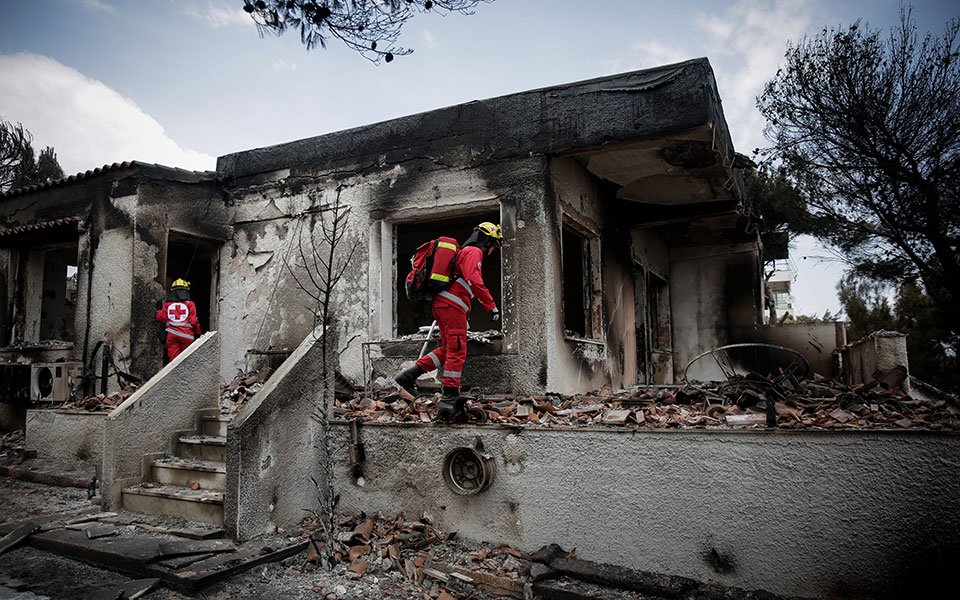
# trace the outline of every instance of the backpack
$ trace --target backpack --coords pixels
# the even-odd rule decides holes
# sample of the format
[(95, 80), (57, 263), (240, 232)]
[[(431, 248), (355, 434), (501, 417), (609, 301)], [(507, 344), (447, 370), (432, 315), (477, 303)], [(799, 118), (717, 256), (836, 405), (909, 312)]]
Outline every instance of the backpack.
[(446, 289), (450, 282), (453, 268), (459, 248), (457, 241), (453, 238), (442, 236), (419, 246), (411, 259), (411, 270), (406, 277), (405, 286), (407, 297), (412, 300), (430, 299), (438, 293)]

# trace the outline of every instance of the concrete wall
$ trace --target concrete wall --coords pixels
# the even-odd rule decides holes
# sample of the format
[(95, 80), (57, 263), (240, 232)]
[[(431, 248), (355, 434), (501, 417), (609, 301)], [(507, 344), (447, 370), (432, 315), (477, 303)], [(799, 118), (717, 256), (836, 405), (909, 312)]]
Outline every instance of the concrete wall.
[(119, 507), (123, 479), (140, 476), (142, 457), (146, 453), (173, 452), (171, 437), (175, 431), (196, 429), (198, 411), (204, 409), (218, 409), (220, 350), (220, 339), (217, 332), (208, 332), (202, 336), (107, 416), (104, 429), (102, 480), (101, 487), (105, 508)]
[[(739, 587), (816, 598), (923, 597), (921, 590), (952, 587), (952, 566), (960, 556), (960, 436), (930, 432), (835, 432), (560, 430), (382, 426), (367, 425), (360, 431), (366, 454), (361, 488), (347, 474), (349, 427), (339, 423), (335, 429), (336, 482), (343, 510), (424, 513), (439, 527), (475, 541), (506, 542), (526, 552), (555, 541), (581, 558)], [(478, 496), (458, 496), (447, 489), (441, 477), (442, 458), (456, 446), (472, 446), (477, 435), (496, 462), (492, 486)]]
[(103, 232), (94, 250), (93, 262), (96, 266), (90, 279), (90, 289), (95, 299), (90, 308), (88, 320), (86, 324), (91, 352), (96, 342), (102, 340), (113, 346), (120, 355), (128, 358), (131, 354), (131, 310), (134, 300), (131, 294), (133, 287), (134, 262), (130, 259), (134, 254), (133, 227), (120, 227)]
[(827, 377), (834, 377), (838, 375), (835, 371), (833, 351), (846, 344), (846, 331), (844, 322), (828, 323), (793, 323), (764, 326), (758, 330), (758, 341), (783, 346), (800, 352), (809, 363), (811, 372)]
[[(878, 331), (868, 335), (852, 344), (842, 352), (842, 379), (850, 385), (856, 385), (873, 381), (873, 374), (879, 370), (887, 370), (900, 366), (906, 368), (909, 374), (909, 363), (907, 354), (906, 335), (898, 332), (890, 331)], [(909, 391), (909, 377), (903, 383), (904, 389)]]
[(26, 412), (25, 445), (28, 450), (35, 450), (42, 459), (66, 462), (79, 461), (85, 463), (98, 464), (102, 461), (105, 423), (107, 413), (82, 411), (64, 411), (48, 409), (34, 409)]
[[(738, 244), (670, 249), (670, 292), (673, 344), (673, 366), (677, 378), (682, 377), (686, 365), (699, 354), (723, 345), (752, 340), (753, 332), (760, 319), (760, 274), (756, 244)], [(701, 360), (694, 364), (688, 375), (690, 379), (707, 380), (723, 379), (722, 375), (712, 362)]]
[(322, 343), (310, 334), (232, 421), (228, 429), (226, 454), (227, 480), (224, 502), (224, 527), (231, 536), (240, 540), (275, 532), (278, 527), (292, 527), (308, 515), (307, 510), (318, 506), (318, 493), (310, 478), (324, 483), (318, 450), (317, 421), (313, 418), (317, 402), (322, 400), (322, 385), (320, 370), (322, 363)]

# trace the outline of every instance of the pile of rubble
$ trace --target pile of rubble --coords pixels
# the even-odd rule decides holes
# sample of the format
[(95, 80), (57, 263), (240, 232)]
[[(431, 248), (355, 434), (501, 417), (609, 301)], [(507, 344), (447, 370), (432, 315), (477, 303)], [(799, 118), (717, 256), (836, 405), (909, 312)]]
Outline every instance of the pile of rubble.
[[(468, 394), (467, 419), (469, 423), (488, 423), (518, 426), (557, 427), (715, 428), (739, 427), (801, 429), (939, 429), (960, 430), (960, 410), (952, 402), (914, 397), (903, 391), (898, 382), (882, 376), (868, 385), (850, 386), (821, 377), (807, 382), (749, 374), (731, 381), (669, 386), (634, 387), (615, 392), (608, 386), (596, 392), (569, 396), (555, 395), (492, 395), (475, 392)], [(356, 394), (348, 400), (338, 400), (334, 410), (337, 418), (382, 422), (433, 422), (439, 395), (423, 396), (413, 400), (405, 399), (397, 388), (391, 387), (377, 391)]]
[(221, 414), (235, 414), (240, 411), (246, 401), (260, 391), (274, 370), (269, 367), (265, 367), (259, 370), (246, 373), (241, 373), (228, 384), (220, 387), (219, 402)]
[(67, 401), (56, 406), (57, 410), (110, 411), (122, 403), (140, 387), (135, 384), (130, 384), (126, 389), (110, 394), (98, 394), (79, 399)]
[(25, 439), (23, 430), (15, 430), (15, 431), (0, 434), (0, 465), (12, 465), (19, 464), (25, 459)]
[[(423, 597), (444, 600), (459, 598), (483, 598), (486, 594), (522, 598), (524, 583), (529, 575), (530, 565), (521, 553), (507, 545), (485, 546), (472, 551), (457, 541), (455, 533), (444, 533), (434, 528), (426, 516), (407, 522), (402, 513), (388, 518), (371, 518), (363, 514), (343, 517), (336, 521), (331, 551), (327, 553), (321, 526), (313, 518), (303, 522), (301, 534), (310, 540), (306, 556), (305, 570), (321, 568), (325, 557), (332, 557), (334, 571), (341, 570), (348, 579), (356, 581), (366, 577), (390, 581), (399, 586), (415, 585), (423, 589)], [(332, 590), (317, 588), (314, 592), (337, 594)]]

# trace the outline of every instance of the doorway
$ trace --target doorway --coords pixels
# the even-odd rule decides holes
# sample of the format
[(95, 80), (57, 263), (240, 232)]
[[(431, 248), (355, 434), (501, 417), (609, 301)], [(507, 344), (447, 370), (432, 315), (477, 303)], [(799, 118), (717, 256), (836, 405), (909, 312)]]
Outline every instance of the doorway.
[(211, 241), (172, 231), (168, 235), (164, 288), (168, 292), (173, 281), (181, 277), (190, 283), (190, 297), (196, 306), (198, 319), (203, 332), (210, 332), (213, 319), (212, 310), (216, 260), (218, 245)]

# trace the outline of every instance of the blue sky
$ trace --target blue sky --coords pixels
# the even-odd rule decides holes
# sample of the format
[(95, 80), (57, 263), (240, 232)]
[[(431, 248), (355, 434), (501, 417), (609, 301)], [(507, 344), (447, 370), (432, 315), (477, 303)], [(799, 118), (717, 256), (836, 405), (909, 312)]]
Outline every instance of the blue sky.
[[(475, 15), (420, 15), (406, 24), (399, 43), (416, 51), (380, 67), (339, 46), (306, 52), (296, 33), (260, 39), (238, 0), (0, 0), (0, 116), (23, 123), (35, 136), (35, 146), (54, 145), (66, 172), (78, 172), (113, 162), (133, 159), (195, 169), (213, 169), (216, 155), (285, 142), (463, 102), (704, 56), (713, 64), (735, 146), (745, 155), (763, 144), (763, 121), (754, 107), (754, 96), (775, 72), (788, 40), (860, 19), (883, 29), (898, 21), (899, 0), (768, 1), (760, 0), (675, 0), (668, 3), (631, 0), (499, 0), (478, 6)], [(834, 286), (841, 267), (808, 257), (826, 254), (807, 239), (791, 251), (798, 270), (794, 293), (797, 311), (809, 314), (838, 309)], [(921, 29), (940, 33), (948, 19), (960, 17), (960, 8), (944, 0), (916, 1), (913, 12)]]

